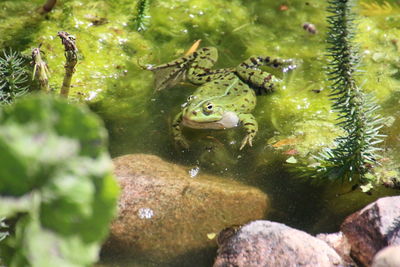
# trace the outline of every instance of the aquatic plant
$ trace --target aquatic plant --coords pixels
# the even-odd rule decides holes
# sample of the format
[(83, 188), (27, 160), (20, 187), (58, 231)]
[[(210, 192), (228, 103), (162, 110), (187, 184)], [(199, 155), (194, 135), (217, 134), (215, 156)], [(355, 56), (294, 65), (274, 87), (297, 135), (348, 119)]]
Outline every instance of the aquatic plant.
[(151, 15), (150, 17), (149, 10), (149, 4), (150, 0), (139, 0), (137, 4), (137, 12), (136, 16), (134, 20), (134, 29), (138, 31), (139, 32), (144, 31), (148, 28), (150, 21)]
[(16, 98), (26, 94), (28, 91), (28, 85), (29, 75), (26, 66), (26, 59), (19, 53), (10, 49), (9, 51), (3, 50), (2, 55), (0, 55), (0, 104), (10, 103)]
[(64, 54), (66, 59), (66, 62), (64, 66), (65, 68), (65, 73), (60, 93), (61, 96), (68, 97), (71, 84), (72, 77), (75, 71), (75, 67), (77, 63), (78, 59), (78, 58), (77, 54), (78, 50), (75, 43), (75, 37), (66, 32), (62, 31), (61, 30), (58, 34), (58, 35), (61, 39), (61, 41), (64, 46), (65, 50)]
[(382, 135), (379, 134), (379, 130), (382, 126), (382, 119), (376, 113), (378, 106), (370, 95), (365, 94), (357, 83), (356, 77), (359, 70), (360, 59), (354, 39), (355, 33), (355, 16), (352, 10), (353, 5), (352, 0), (330, 0), (327, 11), (332, 14), (327, 18), (329, 29), (327, 41), (329, 45), (328, 50), (329, 63), (328, 72), (331, 92), (330, 96), (333, 103), (332, 108), (339, 115), (337, 125), (341, 127), (345, 134), (335, 139), (336, 147), (327, 149), (320, 154), (317, 158), (320, 164), (316, 166), (316, 171), (313, 176), (334, 181), (368, 184), (374, 183), (374, 176), (366, 175), (377, 162), (379, 149), (375, 146), (382, 141)]
[(400, 5), (399, 5), (395, 3), (390, 3), (386, 1), (382, 2), (384, 3), (370, 2), (371, 3), (365, 2), (361, 2), (360, 4), (362, 8), (361, 9), (361, 14), (367, 16), (388, 15), (395, 14), (399, 14), (400, 12)]
[[(5, 220), (6, 218), (4, 217), (2, 218), (0, 218), (0, 242), (5, 239), (5, 238), (9, 236), (9, 234), (8, 230), (9, 226), (6, 224)], [(1, 258), (0, 260), (0, 265), (1, 263)]]
[(50, 90), (48, 80), (49, 73), (47, 65), (47, 63), (42, 59), (41, 54), (40, 45), (38, 48), (34, 48), (32, 51), (32, 62), (34, 66), (32, 81), (36, 76), (39, 81), (40, 89), (45, 92), (48, 93)]
[(0, 129), (0, 256), (2, 263), (7, 266), (90, 266), (97, 260), (100, 246), (108, 231), (108, 225), (115, 211), (118, 189), (112, 174), (112, 163), (107, 151), (107, 133), (98, 117), (83, 106), (77, 106), (61, 98), (54, 98), (49, 95), (42, 94), (35, 96), (27, 96), (11, 105), (1, 108)]

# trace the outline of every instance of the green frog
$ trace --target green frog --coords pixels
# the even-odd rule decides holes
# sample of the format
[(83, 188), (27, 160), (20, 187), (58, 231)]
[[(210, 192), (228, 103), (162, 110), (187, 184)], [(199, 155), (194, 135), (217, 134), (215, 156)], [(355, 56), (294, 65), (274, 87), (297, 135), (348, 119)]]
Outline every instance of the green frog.
[(257, 56), (251, 57), (234, 68), (212, 69), (218, 58), (217, 48), (211, 47), (205, 47), (189, 55), (184, 56), (172, 62), (153, 67), (147, 68), (155, 73), (155, 83), (156, 91), (171, 87), (184, 80), (188, 80), (195, 85), (200, 85), (182, 106), (182, 111), (175, 116), (172, 125), (172, 131), (175, 141), (183, 147), (188, 148), (188, 144), (182, 133), (182, 126), (197, 129), (226, 129), (236, 127), (240, 125), (245, 129), (246, 135), (241, 143), (240, 151), (247, 145), (251, 146), (258, 130), (258, 124), (255, 118), (251, 113), (256, 105), (256, 96), (270, 92), (281, 84), (281, 80), (269, 73), (260, 69), (260, 65), (276, 68), (280, 68), (284, 71), (295, 68), (291, 60), (283, 60), (273, 59), (267, 56)]

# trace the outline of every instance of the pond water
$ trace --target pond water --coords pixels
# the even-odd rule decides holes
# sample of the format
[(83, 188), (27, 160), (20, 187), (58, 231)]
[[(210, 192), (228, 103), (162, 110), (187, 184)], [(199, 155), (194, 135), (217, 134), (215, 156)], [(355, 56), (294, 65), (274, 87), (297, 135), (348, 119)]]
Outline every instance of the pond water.
[[(315, 185), (293, 173), (285, 162), (288, 158), (307, 159), (324, 147), (329, 146), (340, 131), (335, 125), (336, 116), (331, 110), (325, 72), (327, 64), (326, 53), (326, 2), (318, 0), (254, 1), (198, 0), (150, 0), (149, 9), (150, 20), (146, 31), (137, 32), (134, 28), (137, 1), (66, 1), (44, 18), (30, 15), (23, 10), (33, 10), (41, 1), (17, 0), (0, 2), (0, 48), (11, 46), (28, 53), (32, 47), (42, 43), (51, 72), (50, 85), (56, 89), (61, 82), (63, 71), (63, 49), (54, 35), (61, 29), (76, 35), (81, 57), (73, 82), (72, 99), (86, 99), (92, 109), (104, 120), (110, 136), (110, 152), (113, 157), (134, 153), (147, 153), (157, 155), (168, 161), (199, 168), (200, 172), (229, 177), (261, 189), (271, 198), (272, 209), (267, 218), (313, 233), (336, 231), (344, 217), (380, 196), (397, 193), (380, 187), (369, 196), (358, 191), (350, 192), (348, 186), (334, 185)], [(259, 124), (259, 131), (252, 146), (239, 151), (239, 146), (245, 132), (239, 128), (222, 131), (185, 129), (184, 133), (191, 145), (189, 150), (183, 150), (174, 144), (171, 132), (171, 121), (196, 86), (186, 83), (155, 93), (152, 73), (142, 69), (140, 65), (165, 63), (181, 56), (199, 38), (202, 47), (211, 46), (218, 48), (219, 58), (214, 68), (234, 67), (252, 55), (262, 55), (295, 60), (299, 68), (284, 74), (274, 72), (283, 82), (283, 89), (257, 98), (257, 107), (253, 113)], [(366, 1), (361, 1), (356, 10), (359, 14), (358, 35), (365, 73), (359, 78), (364, 90), (375, 94), (377, 101), (383, 107), (380, 113), (388, 118), (384, 131), (388, 136), (384, 145), (384, 157), (391, 159), (390, 171), (397, 170), (400, 147), (398, 143), (399, 134), (400, 66), (400, 3), (391, 0), (390, 8), (373, 8), (372, 2), (383, 6), (383, 1)], [(315, 24), (316, 33), (304, 30), (304, 23)]]

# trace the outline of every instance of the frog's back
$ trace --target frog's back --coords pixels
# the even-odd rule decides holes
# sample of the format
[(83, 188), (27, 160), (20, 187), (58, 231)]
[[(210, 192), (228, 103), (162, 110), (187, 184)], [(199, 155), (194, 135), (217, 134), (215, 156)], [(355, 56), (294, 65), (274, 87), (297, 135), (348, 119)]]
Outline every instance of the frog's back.
[(250, 113), (254, 108), (256, 104), (256, 99), (255, 92), (247, 84), (243, 82), (233, 73), (230, 73), (220, 79), (214, 80), (204, 84), (197, 89), (194, 93), (197, 99), (206, 100), (204, 99), (210, 100), (216, 102), (221, 106), (225, 106), (227, 110), (233, 111), (241, 113)]

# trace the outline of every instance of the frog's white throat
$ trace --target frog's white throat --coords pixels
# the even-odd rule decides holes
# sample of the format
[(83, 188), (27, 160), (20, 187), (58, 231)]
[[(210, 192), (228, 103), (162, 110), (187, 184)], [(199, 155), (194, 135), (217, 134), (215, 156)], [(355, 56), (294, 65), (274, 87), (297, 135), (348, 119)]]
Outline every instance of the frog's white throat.
[(239, 118), (235, 112), (230, 111), (224, 113), (221, 120), (216, 121), (212, 122), (198, 122), (191, 120), (187, 119), (184, 115), (183, 117), (182, 124), (187, 127), (197, 129), (221, 129), (232, 128), (238, 126), (239, 120)]

